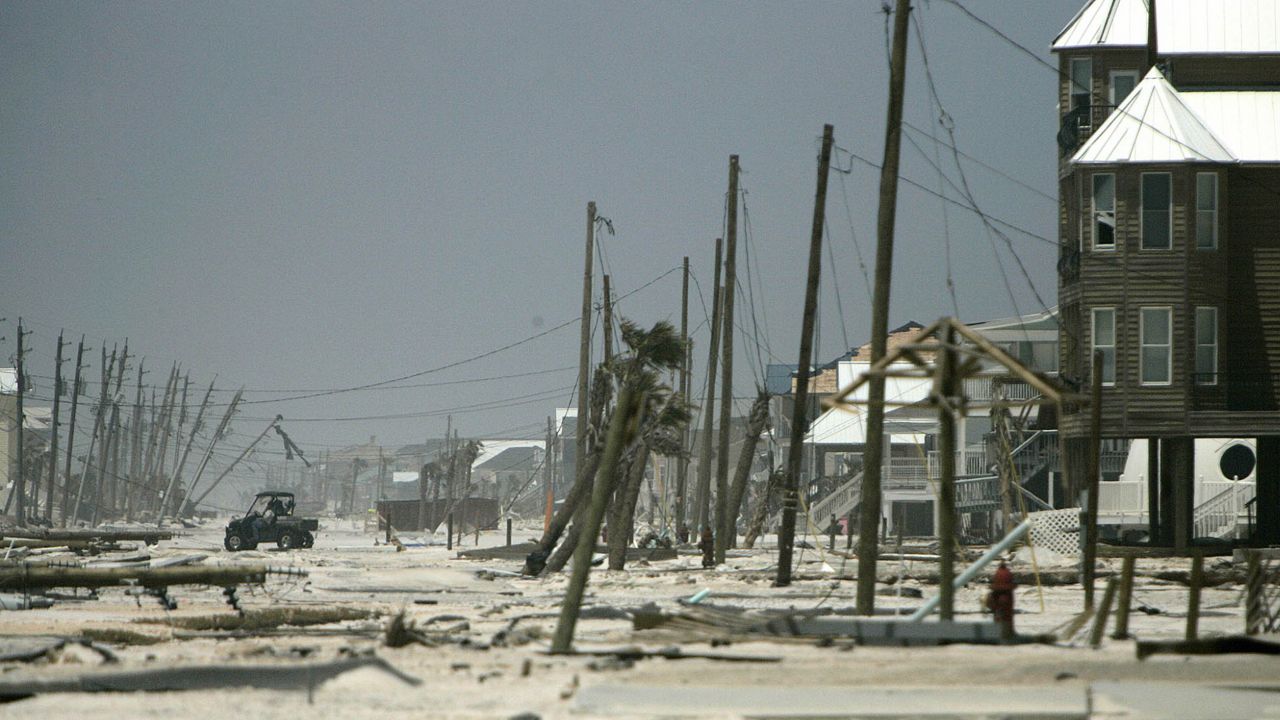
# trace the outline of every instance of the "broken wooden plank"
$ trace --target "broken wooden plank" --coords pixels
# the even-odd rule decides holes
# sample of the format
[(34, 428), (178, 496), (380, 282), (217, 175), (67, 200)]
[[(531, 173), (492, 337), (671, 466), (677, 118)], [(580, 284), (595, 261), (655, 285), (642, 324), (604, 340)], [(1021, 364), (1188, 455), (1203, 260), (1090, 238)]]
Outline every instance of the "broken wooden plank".
[(226, 587), (242, 584), (257, 584), (265, 582), (267, 574), (281, 574), (304, 577), (307, 572), (291, 568), (278, 569), (260, 565), (241, 565), (237, 566), (183, 566), (156, 568), (95, 568), (36, 566), (0, 568), (0, 588), (26, 590), (40, 588), (65, 587), (81, 587), (90, 588), (116, 586), (137, 586), (153, 588), (181, 585), (210, 585)]
[(690, 659), (700, 659), (730, 662), (757, 663), (775, 663), (783, 661), (780, 656), (743, 655), (737, 654), (696, 652), (686, 652), (677, 646), (670, 646), (654, 650), (648, 650), (635, 645), (626, 647), (607, 649), (572, 649), (564, 652), (546, 651), (547, 654), (560, 655), (604, 657), (611, 657), (623, 660), (634, 660), (654, 658), (662, 658), (671, 660)]
[(1194, 640), (1168, 641), (1140, 641), (1136, 643), (1136, 655), (1139, 660), (1158, 654), (1187, 655), (1209, 655), (1247, 653), (1251, 654), (1280, 655), (1280, 636), (1229, 636)]
[(277, 690), (308, 689), (351, 670), (369, 667), (379, 669), (411, 686), (421, 685), (421, 681), (398, 670), (378, 656), (337, 660), (329, 662), (288, 665), (271, 664), (194, 666), (113, 672), (95, 672), (68, 679), (6, 678), (0, 681), (0, 701), (14, 701), (42, 694), (72, 692), (160, 692), (217, 689), (240, 687)]

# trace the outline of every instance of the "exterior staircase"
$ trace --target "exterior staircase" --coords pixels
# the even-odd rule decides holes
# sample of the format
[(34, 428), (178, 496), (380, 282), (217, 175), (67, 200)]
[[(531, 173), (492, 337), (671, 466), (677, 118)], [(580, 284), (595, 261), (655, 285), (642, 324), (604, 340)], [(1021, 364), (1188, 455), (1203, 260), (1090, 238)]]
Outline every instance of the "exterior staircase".
[(1226, 540), (1235, 538), (1240, 521), (1245, 512), (1245, 506), (1253, 496), (1255, 491), (1255, 484), (1239, 482), (1234, 484), (1198, 505), (1193, 512), (1193, 537), (1213, 537)]
[[(1052, 509), (1049, 504), (1024, 487), (1025, 483), (1042, 472), (1053, 468), (1058, 460), (1058, 444), (1056, 432), (1040, 430), (1032, 434), (1010, 452), (1014, 471), (1019, 480), (1015, 487), (1022, 495), (1028, 509), (1044, 510)], [(993, 472), (976, 477), (958, 478), (956, 482), (956, 499), (957, 509), (959, 513), (990, 512), (1001, 508), (1000, 477)], [(991, 471), (996, 469), (993, 464)]]
[[(839, 518), (850, 512), (860, 504), (863, 473), (859, 472), (846, 482), (818, 501), (808, 506), (807, 521), (804, 505), (797, 509), (797, 534), (803, 534), (808, 528), (810, 523), (820, 530), (825, 530), (832, 516)], [(769, 519), (768, 526), (771, 530), (776, 530), (781, 524), (783, 512), (779, 511)]]

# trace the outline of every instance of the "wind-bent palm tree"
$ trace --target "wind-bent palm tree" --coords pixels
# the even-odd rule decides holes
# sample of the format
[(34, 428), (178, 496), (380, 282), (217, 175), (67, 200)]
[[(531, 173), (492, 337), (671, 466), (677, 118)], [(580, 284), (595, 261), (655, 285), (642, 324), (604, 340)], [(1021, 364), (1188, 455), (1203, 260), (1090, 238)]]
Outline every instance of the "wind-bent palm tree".
[(631, 351), (614, 358), (609, 364), (620, 389), (616, 408), (610, 420), (608, 435), (599, 470), (592, 489), (591, 503), (577, 542), (572, 572), (552, 646), (554, 652), (564, 652), (570, 649), (598, 532), (614, 487), (623, 451), (643, 442), (642, 433), (646, 417), (661, 414), (676, 394), (660, 382), (661, 373), (679, 368), (686, 354), (685, 343), (681, 341), (670, 323), (660, 322), (647, 332), (629, 321), (624, 320), (620, 323), (622, 338)]

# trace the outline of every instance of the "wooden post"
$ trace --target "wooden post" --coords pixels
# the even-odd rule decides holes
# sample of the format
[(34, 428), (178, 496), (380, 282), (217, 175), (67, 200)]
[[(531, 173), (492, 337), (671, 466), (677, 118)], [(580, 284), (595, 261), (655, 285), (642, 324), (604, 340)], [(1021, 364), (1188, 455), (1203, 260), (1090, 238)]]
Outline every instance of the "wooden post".
[(446, 550), (453, 550), (453, 536), (454, 516), (452, 512), (449, 512), (446, 517), (446, 531), (447, 529)]
[(1245, 635), (1258, 635), (1262, 630), (1267, 610), (1264, 604), (1265, 599), (1264, 588), (1265, 575), (1259, 551), (1254, 550), (1246, 550), (1246, 557), (1247, 566), (1246, 581)]
[(1204, 557), (1202, 553), (1196, 552), (1192, 557), (1192, 565), (1190, 575), (1190, 582), (1185, 639), (1189, 641), (1197, 640), (1198, 635), (1198, 623), (1200, 612), (1200, 604), (1201, 588), (1203, 584), (1203, 569)]
[(783, 511), (779, 536), (778, 567), (775, 585), (780, 587), (790, 585), (793, 547), (796, 523), (799, 473), (803, 450), (803, 440), (807, 422), (807, 408), (812, 362), (812, 343), (821, 265), (821, 253), (825, 215), (825, 202), (831, 150), (834, 142), (832, 125), (826, 124), (824, 128), (817, 178), (808, 263), (807, 280), (800, 341), (797, 382), (783, 497)]
[(590, 505), (574, 552), (572, 569), (551, 647), (553, 653), (568, 652), (572, 647), (574, 633), (600, 528), (622, 452), (629, 439), (637, 431), (634, 426), (640, 403), (630, 384), (624, 382), (610, 423), (602, 460), (594, 482)]
[(56, 483), (58, 454), (60, 400), (63, 387), (62, 374), (63, 357), (62, 352), (64, 344), (62, 331), (60, 332), (57, 342), (55, 361), (55, 372), (50, 441), (48, 473), (48, 482), (45, 492), (45, 517), (51, 525), (53, 518), (53, 505), (54, 487)]
[(1091, 647), (1096, 648), (1100, 647), (1105, 631), (1116, 589), (1116, 577), (1110, 576), (1106, 585), (1101, 603), (1097, 610), (1091, 632), (1090, 643)]
[(509, 516), (506, 520), (506, 546), (510, 547), (512, 544), (512, 520)]
[[(714, 554), (715, 564), (723, 564), (726, 550), (730, 543), (735, 526), (728, 503), (729, 497), (729, 454), (733, 392), (734, 307), (736, 275), (736, 242), (739, 157), (731, 154), (729, 162), (729, 184), (727, 200), (726, 243), (721, 325), (722, 329), (722, 384), (720, 402), (719, 446), (716, 456), (716, 528)], [(736, 519), (736, 508), (733, 512)]]
[(71, 395), (72, 401), (68, 431), (66, 455), (64, 469), (64, 478), (61, 502), (61, 523), (64, 528), (68, 523), (68, 510), (70, 499), (70, 489), (76, 418), (83, 365), (84, 345), (84, 336), (82, 335), (77, 348), (76, 365)]
[(1098, 531), (1097, 526), (1099, 496), (1100, 492), (1101, 402), (1103, 355), (1101, 351), (1094, 351), (1092, 358), (1092, 384), (1091, 389), (1089, 454), (1086, 467), (1088, 485), (1087, 506), (1085, 514), (1084, 543), (1082, 558), (1082, 582), (1084, 586), (1084, 606), (1086, 610), (1094, 607), (1094, 586)]
[(1126, 556), (1122, 562), (1121, 580), (1117, 613), (1114, 632), (1111, 637), (1117, 640), (1127, 639), (1129, 635), (1129, 620), (1131, 607), (1135, 560), (1134, 556)]
[(956, 428), (956, 412), (961, 411), (960, 384), (957, 380), (958, 356), (955, 349), (956, 337), (951, 320), (943, 320), (941, 324), (941, 347), (938, 356), (937, 375), (935, 381), (935, 398), (939, 411), (939, 434), (938, 439), (940, 474), (938, 519), (940, 620), (948, 621), (954, 620), (954, 566), (956, 542), (955, 531), (956, 507), (955, 466), (957, 449)]
[(712, 470), (712, 443), (714, 419), (716, 369), (718, 360), (717, 353), (720, 342), (721, 316), (721, 290), (720, 286), (722, 249), (722, 240), (718, 237), (715, 242), (713, 284), (713, 296), (710, 340), (706, 384), (706, 397), (702, 411), (702, 434), (701, 455), (695, 499), (696, 511), (696, 530), (698, 534), (710, 522), (710, 489)]
[(1147, 461), (1147, 472), (1148, 512), (1149, 516), (1148, 529), (1148, 544), (1155, 545), (1162, 541), (1160, 487), (1159, 464), (1160, 466), (1159, 439), (1155, 437), (1151, 437), (1146, 440), (1148, 444)]
[[(871, 332), (871, 363), (878, 362), (886, 355), (888, 322), (901, 135), (901, 124), (906, 70), (908, 18), (911, 9), (909, 0), (896, 0), (891, 55), (889, 97), (877, 219), (877, 244)], [(882, 376), (872, 376), (868, 386), (866, 436), (859, 531), (857, 605), (859, 615), (874, 615), (875, 590), (881, 505), (881, 479), (884, 437), (883, 428), (885, 380)]]
[[(680, 371), (679, 389), (683, 398), (689, 401), (689, 371), (691, 363), (692, 351), (688, 341), (689, 257), (685, 256), (682, 263), (681, 330), (681, 342), (684, 349), (684, 356)], [(682, 543), (687, 541), (688, 533), (686, 513), (687, 509), (686, 493), (687, 487), (688, 457), (677, 458), (677, 469), (675, 503), (675, 520), (677, 541)], [(689, 431), (687, 423), (681, 432), (681, 447), (691, 452)]]
[(592, 201), (587, 204), (587, 225), (584, 258), (584, 270), (581, 312), (579, 370), (575, 448), (576, 446), (575, 463), (576, 474), (580, 474), (584, 465), (587, 447), (587, 418), (590, 406), (589, 399), (589, 388), (591, 381), (590, 341), (592, 318), (592, 264), (595, 226), (596, 222), (596, 203)]

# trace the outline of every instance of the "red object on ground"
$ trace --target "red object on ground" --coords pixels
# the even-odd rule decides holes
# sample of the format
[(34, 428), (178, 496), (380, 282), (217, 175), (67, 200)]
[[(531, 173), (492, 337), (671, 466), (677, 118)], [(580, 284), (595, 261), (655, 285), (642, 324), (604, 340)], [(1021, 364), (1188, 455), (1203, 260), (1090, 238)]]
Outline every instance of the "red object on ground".
[(1011, 636), (1014, 631), (1014, 592), (1016, 585), (1012, 573), (1004, 562), (1001, 562), (991, 579), (990, 590), (987, 600), (987, 606), (992, 612), (997, 623), (1003, 626), (1007, 635)]

